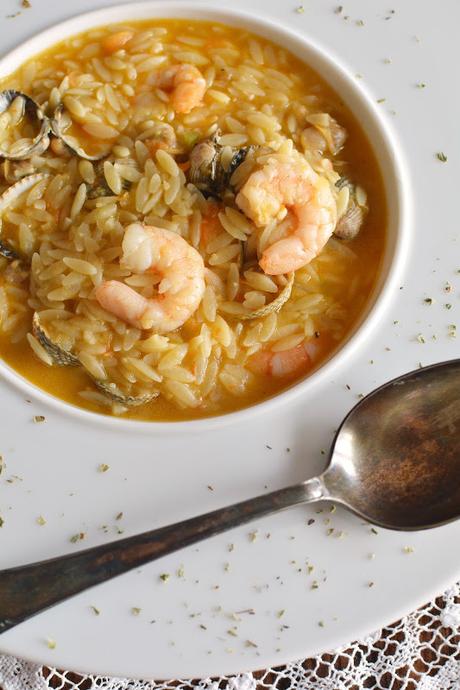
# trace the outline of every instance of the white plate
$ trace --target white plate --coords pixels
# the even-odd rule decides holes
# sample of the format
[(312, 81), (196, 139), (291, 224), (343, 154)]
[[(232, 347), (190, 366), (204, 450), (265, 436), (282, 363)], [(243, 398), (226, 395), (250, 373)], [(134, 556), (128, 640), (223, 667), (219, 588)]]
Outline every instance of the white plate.
[[(447, 332), (459, 308), (460, 259), (457, 246), (458, 100), (446, 109), (445, 98), (451, 91), (448, 66), (454, 64), (452, 33), (460, 12), (454, 0), (445, 0), (434, 29), (429, 7), (409, 0), (392, 15), (385, 1), (350, 0), (340, 16), (323, 0), (308, 0), (303, 14), (274, 2), (234, 0), (232, 7), (267, 15), (332, 50), (354, 73), (362, 71), (376, 99), (387, 98), (381, 109), (396, 127), (410, 159), (416, 193), (417, 235), (402, 287), (365, 344), (312, 389), (285, 404), (221, 429), (211, 424), (207, 431), (134, 433), (111, 425), (110, 431), (48, 405), (40, 395), (26, 403), (24, 392), (6, 380), (0, 383), (0, 439), (8, 470), (1, 478), (0, 511), (6, 521), (0, 533), (0, 567), (52, 556), (77, 547), (68, 542), (72, 533), (87, 532), (85, 546), (103, 542), (121, 525), (126, 535), (164, 524), (311, 476), (324, 465), (321, 449), (328, 448), (334, 429), (361, 392), (367, 392), (385, 380), (418, 365), (456, 356), (458, 348)], [(460, 533), (457, 524), (420, 534), (372, 533), (369, 527), (338, 509), (333, 515), (310, 508), (292, 510), (182, 552), (81, 595), (0, 636), (0, 650), (70, 669), (136, 677), (199, 677), (264, 667), (339, 646), (384, 624), (429, 598), (459, 575), (460, 558), (451, 546)], [(64, 6), (49, 0), (11, 20), (1, 38), (4, 52), (48, 24), (94, 7), (93, 0), (70, 0)], [(33, 414), (46, 414), (47, 424), (32, 424)], [(254, 615), (243, 613), (237, 622), (231, 614), (253, 608)], [(434, 155), (445, 150), (449, 160), (442, 164)], [(107, 473), (96, 471), (101, 461), (111, 465)], [(437, 299), (431, 307), (422, 302), (426, 295)], [(15, 3), (8, 1), (2, 12), (15, 11)], [(55, 650), (48, 649), (47, 637), (57, 641)], [(35, 522), (39, 514), (48, 520), (44, 527)], [(164, 572), (172, 573), (166, 584), (158, 576)], [(417, 333), (424, 333), (426, 344), (417, 343)], [(446, 280), (453, 285), (452, 293), (443, 291)], [(139, 616), (131, 615), (132, 607), (142, 608)], [(426, 89), (416, 88), (416, 82), (426, 82)], [(406, 545), (416, 549), (410, 554), (403, 552)], [(183, 564), (184, 577), (175, 576)], [(315, 567), (308, 575), (306, 562)], [(227, 633), (236, 626), (237, 637)], [(99, 528), (108, 524), (109, 535)], [(102, 612), (96, 617), (91, 604)], [(257, 530), (255, 542), (248, 534)], [(121, 510), (125, 518), (114, 520)]]

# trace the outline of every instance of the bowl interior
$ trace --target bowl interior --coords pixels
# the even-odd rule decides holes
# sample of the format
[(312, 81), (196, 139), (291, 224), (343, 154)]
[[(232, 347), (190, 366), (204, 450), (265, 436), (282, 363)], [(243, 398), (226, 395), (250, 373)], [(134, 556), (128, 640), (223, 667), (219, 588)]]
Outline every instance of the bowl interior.
[(256, 18), (244, 12), (216, 9), (187, 1), (176, 0), (168, 1), (159, 0), (106, 8), (78, 16), (55, 26), (35, 36), (5, 56), (0, 61), (0, 77), (6, 76), (35, 54), (71, 35), (109, 23), (161, 17), (212, 20), (247, 29), (280, 44), (310, 66), (331, 85), (359, 121), (378, 159), (384, 183), (388, 210), (385, 252), (380, 272), (372, 294), (363, 313), (348, 337), (328, 360), (307, 378), (272, 398), (239, 411), (200, 420), (173, 422), (147, 422), (119, 419), (81, 409), (54, 397), (28, 382), (0, 359), (0, 372), (6, 380), (49, 405), (83, 419), (87, 422), (122, 425), (127, 429), (151, 431), (181, 429), (196, 430), (238, 421), (252, 414), (266, 410), (309, 390), (320, 381), (329, 376), (332, 368), (344, 363), (345, 359), (363, 343), (376, 325), (396, 288), (407, 253), (410, 228), (410, 196), (406, 168), (397, 140), (375, 105), (374, 99), (329, 50), (317, 44), (312, 37), (297, 34), (266, 19)]

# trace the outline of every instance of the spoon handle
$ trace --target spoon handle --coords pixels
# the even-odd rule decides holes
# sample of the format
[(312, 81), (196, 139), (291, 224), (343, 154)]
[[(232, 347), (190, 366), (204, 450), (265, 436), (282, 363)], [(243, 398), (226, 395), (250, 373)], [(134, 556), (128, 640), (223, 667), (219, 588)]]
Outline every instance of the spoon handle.
[(120, 540), (40, 562), (0, 571), (0, 634), (43, 610), (84, 590), (184, 547), (269, 514), (295, 505), (325, 498), (327, 493), (321, 478), (313, 478), (304, 482), (195, 517), (184, 521)]

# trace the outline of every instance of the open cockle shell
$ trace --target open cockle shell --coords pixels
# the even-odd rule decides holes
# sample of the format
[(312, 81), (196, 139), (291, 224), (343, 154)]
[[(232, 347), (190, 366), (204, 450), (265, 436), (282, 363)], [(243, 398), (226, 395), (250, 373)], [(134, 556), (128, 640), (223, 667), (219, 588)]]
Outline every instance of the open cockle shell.
[(50, 121), (40, 106), (31, 98), (24, 93), (11, 89), (0, 92), (0, 114), (5, 113), (17, 98), (22, 100), (22, 113), (33, 123), (37, 123), (39, 127), (37, 135), (32, 139), (30, 144), (23, 147), (13, 153), (0, 147), (0, 157), (10, 160), (24, 160), (29, 158), (33, 155), (41, 155), (48, 148), (50, 141), (49, 135), (51, 127)]
[[(5, 210), (20, 196), (42, 180), (50, 176), (48, 173), (36, 173), (22, 178), (17, 182), (5, 190), (0, 196), (0, 217)], [(0, 239), (0, 255), (10, 260), (22, 259), (21, 258), (20, 254)], [(0, 235), (1, 233), (1, 222), (0, 224)]]
[(239, 314), (237, 318), (241, 320), (250, 320), (264, 317), (272, 313), (280, 311), (281, 307), (289, 300), (294, 282), (295, 273), (293, 272), (287, 275), (288, 281), (276, 298), (266, 305), (249, 313)]
[(41, 322), (40, 317), (38, 312), (35, 311), (32, 322), (32, 326), (33, 334), (52, 359), (54, 364), (61, 366), (70, 366), (75, 367), (81, 365), (79, 359), (70, 352), (66, 351), (52, 340)]
[(339, 218), (334, 231), (334, 235), (341, 240), (352, 240), (358, 235), (364, 222), (368, 209), (366, 201), (366, 195), (363, 189), (355, 185), (345, 177), (341, 177), (334, 185), (341, 191), (346, 187), (349, 191), (347, 207)]
[(97, 161), (101, 160), (109, 155), (110, 149), (105, 150), (98, 154), (92, 155), (88, 154), (78, 143), (74, 138), (66, 134), (67, 129), (71, 126), (71, 120), (66, 111), (63, 104), (61, 102), (55, 109), (51, 122), (51, 130), (53, 135), (61, 140), (66, 145), (68, 149), (81, 158), (91, 161)]
[(161, 394), (157, 391), (140, 396), (134, 396), (126, 395), (113, 383), (103, 380), (99, 380), (92, 378), (93, 382), (99, 390), (113, 401), (127, 406), (134, 407), (140, 406), (148, 403), (155, 399)]

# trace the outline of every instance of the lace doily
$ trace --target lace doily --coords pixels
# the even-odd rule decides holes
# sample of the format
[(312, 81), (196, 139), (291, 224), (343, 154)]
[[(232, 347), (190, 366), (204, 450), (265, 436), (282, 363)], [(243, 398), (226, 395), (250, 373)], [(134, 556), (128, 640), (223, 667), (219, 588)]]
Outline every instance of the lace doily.
[(320, 656), (295, 662), (285, 666), (238, 676), (192, 681), (173, 680), (160, 682), (80, 675), (51, 668), (46, 668), (10, 657), (0, 655), (0, 690), (261, 690), (265, 689), (288, 690), (440, 690), (460, 690), (460, 582), (434, 601), (399, 621), (380, 630), (353, 644)]

